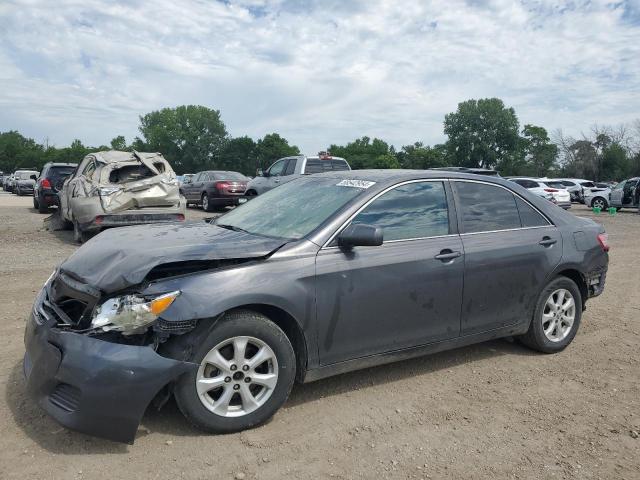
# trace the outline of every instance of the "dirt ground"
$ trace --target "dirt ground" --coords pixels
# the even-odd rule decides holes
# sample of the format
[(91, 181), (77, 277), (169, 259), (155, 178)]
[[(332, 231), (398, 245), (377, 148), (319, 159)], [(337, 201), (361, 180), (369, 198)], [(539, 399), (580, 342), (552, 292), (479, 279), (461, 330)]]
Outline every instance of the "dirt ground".
[[(0, 479), (149, 478), (228, 479), (331, 478), (508, 478), (527, 479), (556, 478), (603, 479), (640, 478), (640, 321), (640, 215), (624, 211), (615, 216), (601, 215), (596, 218), (606, 226), (612, 247), (607, 285), (604, 295), (589, 302), (578, 336), (569, 348), (559, 355), (539, 355), (505, 339), (404, 362), (348, 374), (310, 384), (296, 386), (287, 404), (266, 426), (238, 434), (208, 437), (188, 426), (172, 401), (162, 411), (147, 411), (133, 446), (118, 444), (69, 431), (52, 421), (25, 395), (21, 364), (25, 320), (36, 293), (57, 264), (74, 251), (70, 232), (48, 232), (43, 226), (43, 216), (31, 209), (31, 199), (0, 192), (0, 399)], [(573, 214), (593, 215), (583, 206), (573, 206)], [(205, 215), (199, 210), (189, 209), (191, 220)]]

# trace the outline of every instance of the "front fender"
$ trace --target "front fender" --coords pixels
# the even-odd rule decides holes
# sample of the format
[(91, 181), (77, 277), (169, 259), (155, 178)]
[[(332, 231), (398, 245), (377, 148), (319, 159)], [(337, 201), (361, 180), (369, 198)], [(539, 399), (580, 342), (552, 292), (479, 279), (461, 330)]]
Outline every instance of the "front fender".
[(214, 318), (229, 310), (252, 305), (261, 305), (275, 307), (285, 312), (296, 321), (305, 338), (310, 362), (317, 357), (315, 318), (315, 258), (312, 253), (294, 258), (289, 257), (261, 260), (222, 269), (200, 272), (153, 282), (143, 291), (144, 295), (153, 295), (180, 289), (181, 294), (162, 315), (164, 322), (181, 322)]

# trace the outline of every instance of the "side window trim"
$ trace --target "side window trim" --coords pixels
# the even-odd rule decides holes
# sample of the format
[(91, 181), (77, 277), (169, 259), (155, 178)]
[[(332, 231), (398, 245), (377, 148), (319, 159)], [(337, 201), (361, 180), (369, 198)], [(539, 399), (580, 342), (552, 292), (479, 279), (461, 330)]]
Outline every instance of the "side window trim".
[[(465, 236), (483, 234), (504, 232), (555, 227), (555, 224), (542, 212), (535, 206), (526, 199), (517, 193), (502, 185), (494, 183), (468, 179), (450, 179), (451, 182), (468, 183), (478, 183), (501, 188), (522, 200), (531, 207), (545, 219), (549, 223), (545, 226), (525, 227), (521, 226), (517, 228), (503, 229), (474, 232), (464, 232), (461, 213), (458, 213), (457, 218), (459, 229), (459, 236)], [(458, 206), (461, 203), (455, 188), (452, 186), (454, 201), (456, 205), (456, 211), (459, 212)]]
[(380, 197), (390, 191), (401, 186), (414, 183), (435, 182), (443, 183), (448, 209), (449, 223), (449, 234), (405, 239), (389, 240), (383, 242), (383, 244), (414, 241), (435, 238), (441, 238), (454, 236), (458, 235), (458, 230), (457, 221), (455, 216), (456, 212), (449, 183), (449, 179), (443, 178), (431, 178), (427, 179), (419, 179), (404, 181), (390, 186), (379, 192), (362, 205), (339, 227), (336, 230), (322, 246), (321, 250), (341, 248), (333, 243), (338, 235), (352, 222), (354, 218), (372, 203)]

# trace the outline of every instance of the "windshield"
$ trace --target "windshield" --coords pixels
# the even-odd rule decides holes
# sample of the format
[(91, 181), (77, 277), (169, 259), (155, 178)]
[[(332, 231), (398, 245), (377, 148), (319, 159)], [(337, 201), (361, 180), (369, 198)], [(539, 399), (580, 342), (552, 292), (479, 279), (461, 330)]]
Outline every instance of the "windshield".
[(287, 183), (253, 199), (245, 204), (217, 219), (215, 224), (229, 228), (236, 229), (263, 236), (292, 239), (299, 239), (310, 233), (351, 200), (360, 194), (374, 183), (357, 180), (344, 180), (334, 177), (323, 178), (313, 177), (306, 177)]
[(32, 171), (24, 171), (20, 172), (16, 172), (15, 177), (16, 178), (20, 180), (26, 180), (30, 179), (31, 176), (34, 175), (38, 176), (38, 172)]
[(64, 176), (68, 176), (74, 173), (76, 167), (72, 166), (57, 167), (53, 166), (55, 167), (51, 167), (49, 175), (53, 176), (57, 176), (55, 177)]
[(560, 189), (566, 189), (566, 184), (565, 186), (562, 182), (556, 181), (545, 181), (544, 183), (550, 187)]

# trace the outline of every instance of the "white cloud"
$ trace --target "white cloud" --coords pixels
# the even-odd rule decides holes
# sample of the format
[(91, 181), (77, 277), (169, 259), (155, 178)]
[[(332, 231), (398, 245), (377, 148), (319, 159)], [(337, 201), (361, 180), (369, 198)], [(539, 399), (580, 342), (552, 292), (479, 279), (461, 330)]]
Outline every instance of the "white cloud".
[(581, 1), (419, 1), (226, 1), (209, 0), (133, 2), (57, 0), (2, 2), (0, 12), (0, 130), (19, 129), (24, 134), (64, 145), (77, 138), (95, 146), (123, 133), (129, 140), (137, 133), (138, 115), (163, 107), (194, 103), (220, 109), (231, 134), (258, 137), (275, 130), (311, 154), (331, 143), (343, 143), (361, 135), (378, 136), (398, 146), (420, 140), (430, 143), (443, 141), (442, 120), (461, 100), (497, 96), (515, 108), (521, 121), (576, 134), (596, 122), (616, 124), (640, 118), (640, 6), (638, 2)]

